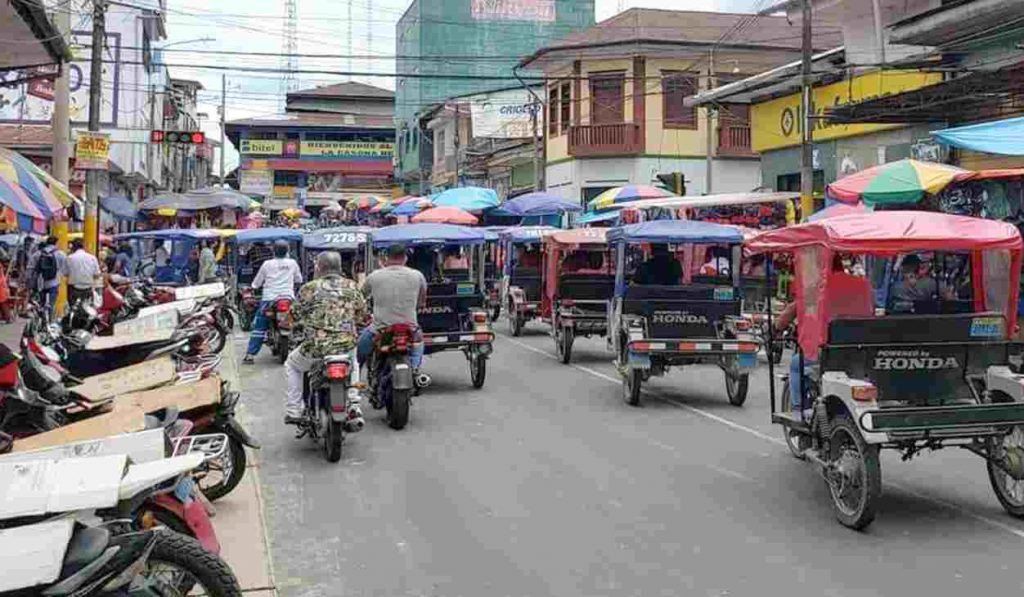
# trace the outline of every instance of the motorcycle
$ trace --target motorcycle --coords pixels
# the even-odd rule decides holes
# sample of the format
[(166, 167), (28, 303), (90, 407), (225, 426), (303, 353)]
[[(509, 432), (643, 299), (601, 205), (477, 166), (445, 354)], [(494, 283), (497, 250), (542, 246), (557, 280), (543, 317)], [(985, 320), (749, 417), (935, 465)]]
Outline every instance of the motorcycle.
[(249, 287), (245, 287), (240, 290), (237, 305), (238, 318), (240, 329), (244, 332), (250, 332), (256, 311), (259, 306), (259, 297), (255, 291)]
[(269, 322), (265, 343), (270, 346), (272, 354), (276, 356), (282, 365), (285, 361), (290, 350), (290, 339), (292, 328), (291, 308), (293, 303), (292, 299), (282, 298), (270, 302), (264, 313)]
[[(368, 368), (368, 385), (371, 405), (376, 409), (386, 409), (388, 423), (391, 428), (397, 430), (403, 429), (408, 421), (411, 399), (416, 389), (417, 384), (410, 361), (412, 345), (416, 339), (416, 327), (405, 324), (398, 324), (386, 328), (378, 333), (373, 352)], [(428, 384), (430, 380), (423, 380), (422, 386)]]
[(304, 411), (298, 426), (297, 438), (308, 436), (321, 447), (325, 458), (330, 462), (337, 462), (341, 457), (344, 434), (362, 431), (365, 423), (360, 405), (360, 392), (351, 379), (358, 374), (358, 368), (352, 366), (350, 355), (331, 355), (323, 358), (305, 375), (303, 389)]

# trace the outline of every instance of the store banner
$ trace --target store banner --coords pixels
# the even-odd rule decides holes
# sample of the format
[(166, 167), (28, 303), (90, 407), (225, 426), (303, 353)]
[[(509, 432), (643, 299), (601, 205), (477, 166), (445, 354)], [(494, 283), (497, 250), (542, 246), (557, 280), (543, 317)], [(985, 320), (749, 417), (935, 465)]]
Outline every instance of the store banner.
[(556, 0), (471, 0), (471, 15), (474, 20), (497, 21), (515, 21), (552, 22), (556, 21)]
[(356, 142), (322, 141), (301, 141), (300, 156), (304, 158), (306, 157), (345, 160), (383, 160), (392, 161), (394, 154), (394, 142)]
[(276, 156), (282, 154), (282, 141), (278, 140), (261, 140), (243, 139), (241, 142), (240, 153), (246, 155), (271, 155)]
[(269, 170), (241, 170), (240, 188), (241, 192), (250, 195), (269, 196), (273, 194), (273, 171)]
[(80, 131), (77, 134), (75, 150), (75, 168), (81, 170), (107, 170), (110, 150), (110, 135), (107, 133)]
[[(477, 138), (529, 138), (532, 123), (532, 116), (538, 106), (526, 90), (508, 90), (476, 96), (470, 99), (473, 136)], [(541, 129), (543, 119), (538, 116), (537, 129)]]

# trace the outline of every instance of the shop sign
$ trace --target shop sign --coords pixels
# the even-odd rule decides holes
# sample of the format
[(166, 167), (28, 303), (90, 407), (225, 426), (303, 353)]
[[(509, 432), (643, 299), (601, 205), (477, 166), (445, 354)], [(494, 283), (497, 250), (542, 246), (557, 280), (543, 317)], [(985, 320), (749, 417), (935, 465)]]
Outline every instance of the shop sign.
[(394, 142), (347, 142), (325, 141), (302, 141), (300, 152), (302, 157), (348, 160), (383, 160), (392, 161), (394, 154)]
[(471, 15), (474, 20), (497, 21), (515, 21), (552, 22), (556, 21), (556, 0), (471, 0)]
[[(538, 110), (538, 106), (525, 90), (510, 90), (477, 96), (471, 99), (471, 113), (473, 136), (480, 138), (529, 138), (534, 114)], [(541, 127), (544, 118), (537, 118), (537, 130)]]
[[(875, 132), (902, 126), (889, 124), (830, 124), (823, 118), (826, 108), (856, 103), (882, 96), (916, 89), (941, 81), (941, 74), (915, 71), (880, 71), (863, 75), (828, 85), (818, 87), (813, 90), (812, 106), (814, 131), (813, 136), (815, 141), (823, 141)], [(757, 152), (798, 145), (802, 137), (802, 124), (801, 93), (790, 95), (753, 105), (751, 109), (752, 149)]]
[(240, 153), (250, 155), (281, 155), (282, 151), (282, 142), (279, 140), (263, 140), (243, 139), (241, 142)]
[(273, 171), (269, 170), (241, 170), (240, 189), (242, 193), (253, 195), (268, 196), (273, 193)]
[(77, 134), (75, 154), (75, 168), (83, 170), (108, 170), (110, 143), (110, 135), (107, 133), (80, 131)]

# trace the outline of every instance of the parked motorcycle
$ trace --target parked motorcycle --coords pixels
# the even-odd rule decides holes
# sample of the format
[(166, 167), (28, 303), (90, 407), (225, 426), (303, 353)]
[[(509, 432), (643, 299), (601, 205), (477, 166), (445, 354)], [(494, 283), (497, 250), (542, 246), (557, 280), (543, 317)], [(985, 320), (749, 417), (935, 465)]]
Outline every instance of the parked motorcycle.
[(331, 355), (323, 358), (305, 375), (303, 392), (304, 408), (302, 419), (298, 426), (297, 438), (308, 436), (322, 448), (325, 458), (330, 462), (340, 461), (345, 433), (354, 433), (362, 430), (365, 423), (360, 405), (360, 392), (351, 379), (359, 374), (357, 368), (352, 366), (350, 355)]
[(413, 369), (410, 363), (410, 355), (416, 332), (415, 327), (405, 324), (397, 324), (386, 328), (378, 333), (373, 353), (368, 366), (368, 382), (370, 402), (375, 409), (386, 408), (388, 424), (392, 429), (399, 430), (403, 429), (408, 421), (411, 402), (416, 386)]

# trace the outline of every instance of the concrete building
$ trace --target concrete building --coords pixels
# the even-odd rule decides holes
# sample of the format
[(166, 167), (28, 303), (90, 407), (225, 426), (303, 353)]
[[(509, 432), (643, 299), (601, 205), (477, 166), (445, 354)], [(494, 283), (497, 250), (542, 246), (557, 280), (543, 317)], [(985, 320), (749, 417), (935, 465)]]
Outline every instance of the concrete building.
[[(761, 185), (759, 157), (752, 147), (749, 105), (724, 103), (711, 110), (684, 107), (683, 98), (715, 84), (766, 70), (796, 59), (800, 54), (800, 24), (780, 17), (701, 12), (631, 9), (580, 33), (573, 34), (535, 52), (520, 62), (521, 67), (540, 69), (548, 82), (545, 92), (545, 184), (548, 191), (584, 203), (609, 188), (624, 184), (655, 184), (657, 174), (683, 173), (687, 194), (747, 192)], [(839, 43), (837, 30), (820, 26), (814, 40), (817, 47), (827, 48)], [(711, 158), (711, 181), (708, 177), (708, 154)]]
[(400, 183), (410, 192), (422, 193), (430, 190), (429, 182), (434, 150), (430, 142), (431, 133), (425, 129), (424, 114), (449, 99), (510, 87), (519, 84), (511, 75), (518, 59), (556, 39), (591, 26), (594, 22), (594, 0), (414, 0), (396, 25), (397, 80), (396, 87), (396, 132), (398, 144), (398, 163), (396, 171)]
[(314, 212), (327, 204), (363, 194), (390, 195), (394, 169), (394, 94), (387, 90), (356, 82), (347, 82), (291, 93), (286, 98), (287, 112), (283, 115), (228, 121), (226, 128), (228, 136), (240, 152), (239, 187), (242, 192), (264, 199), (264, 204), (271, 210), (302, 206)]

